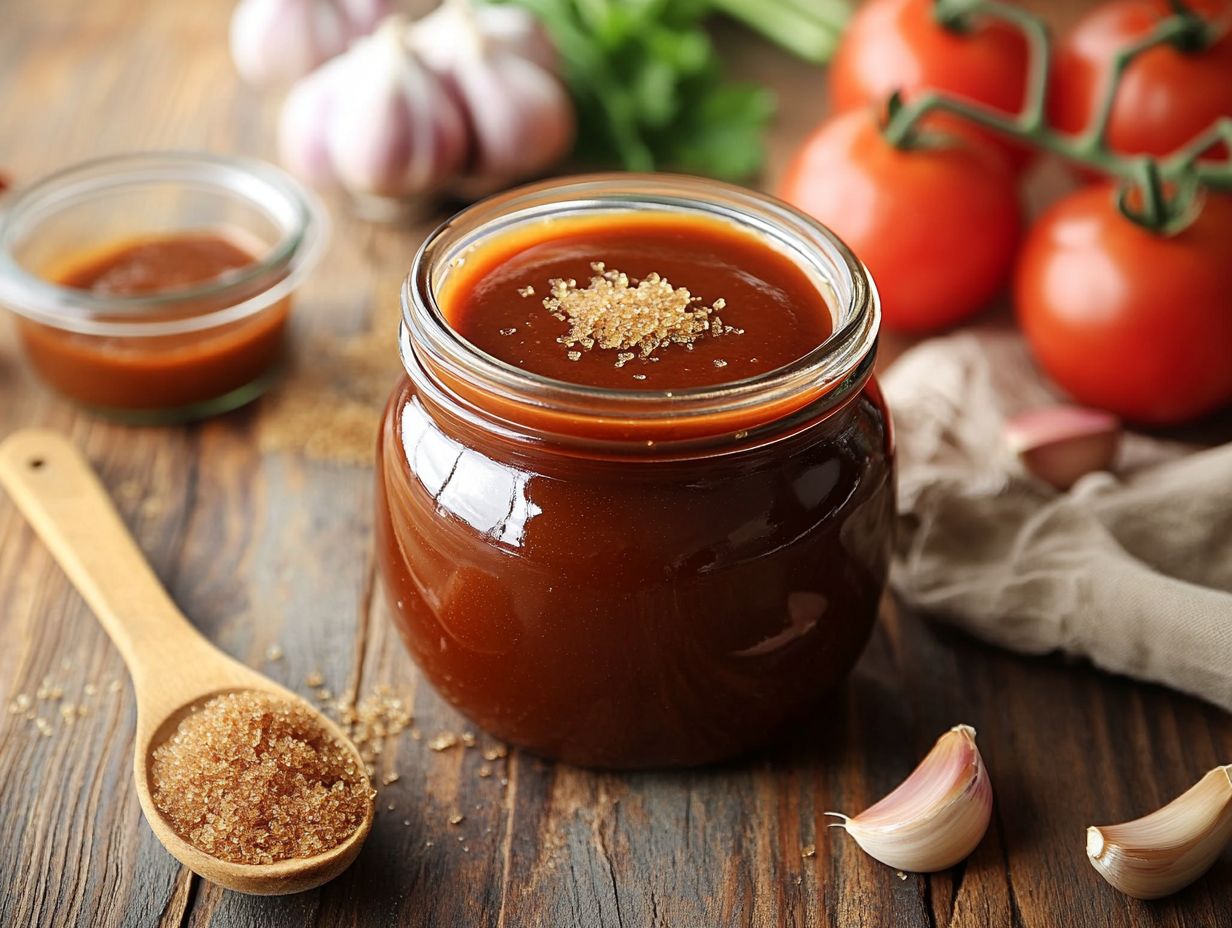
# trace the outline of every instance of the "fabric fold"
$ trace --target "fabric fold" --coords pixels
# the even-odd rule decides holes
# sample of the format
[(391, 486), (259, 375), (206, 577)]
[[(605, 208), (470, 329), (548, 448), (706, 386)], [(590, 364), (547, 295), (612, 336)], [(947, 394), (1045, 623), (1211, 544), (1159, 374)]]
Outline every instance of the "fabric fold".
[(898, 438), (900, 513), (892, 585), (905, 602), (995, 644), (1032, 655), (1058, 651), (1087, 658), (1103, 669), (1165, 684), (1232, 710), (1232, 444), (1206, 449), (1133, 433), (1127, 434), (1112, 473), (1090, 474), (1062, 493), (1027, 475), (1003, 445), (1003, 420), (1019, 411), (1061, 401), (1040, 379), (1017, 333), (976, 330), (928, 341), (906, 352), (882, 378)]

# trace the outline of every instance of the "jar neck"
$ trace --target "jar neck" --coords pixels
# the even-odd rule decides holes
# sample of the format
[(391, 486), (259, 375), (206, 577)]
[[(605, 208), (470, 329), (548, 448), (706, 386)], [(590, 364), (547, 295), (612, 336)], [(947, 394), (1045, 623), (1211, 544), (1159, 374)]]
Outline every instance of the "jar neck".
[[(848, 404), (872, 373), (880, 315), (877, 296), (866, 269), (830, 231), (775, 199), (741, 188), (688, 177), (619, 174), (591, 176), (523, 188), (486, 200), (460, 213), (429, 236), (415, 258), (402, 292), (401, 359), (417, 392), (425, 401), (515, 441), (633, 453), (660, 453), (746, 447), (788, 435)], [(826, 341), (789, 365), (741, 381), (710, 387), (668, 391), (607, 389), (559, 381), (536, 375), (485, 354), (463, 339), (449, 324), (436, 298), (449, 273), (486, 239), (525, 223), (589, 213), (617, 214), (648, 210), (707, 215), (744, 227), (790, 257), (815, 281), (833, 316), (833, 332)]]

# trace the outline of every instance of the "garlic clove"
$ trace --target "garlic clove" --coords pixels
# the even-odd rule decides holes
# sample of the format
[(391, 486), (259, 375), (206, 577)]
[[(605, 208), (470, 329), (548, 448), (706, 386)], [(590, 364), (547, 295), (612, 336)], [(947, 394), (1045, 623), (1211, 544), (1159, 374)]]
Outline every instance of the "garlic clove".
[(484, 5), (467, 8), (457, 2), (446, 2), (412, 24), (408, 34), (408, 41), (430, 67), (439, 72), (451, 70), (460, 36), (470, 29), (477, 29), (487, 47), (500, 49), (532, 62), (554, 75), (559, 73), (559, 59), (554, 44), (538, 17), (523, 8), (510, 5)]
[(320, 64), (345, 50), (353, 36), (352, 26), (340, 8), (331, 0), (241, 0), (234, 10), (230, 25), (230, 44), (233, 60), (242, 78), (252, 85), (265, 86), (289, 83), (303, 76)]
[(1232, 764), (1211, 770), (1195, 786), (1171, 802), (1145, 817), (1118, 825), (1089, 827), (1087, 834), (1087, 853), (1092, 864), (1108, 883), (1123, 893), (1139, 899), (1155, 899), (1174, 893), (1195, 881), (1209, 869), (1232, 840)]
[(331, 91), (346, 105), (332, 107), (326, 133), (330, 162), (339, 181), (352, 193), (385, 197), (404, 197), (425, 192), (460, 170), (467, 148), (466, 124), (455, 100), (405, 43), (405, 23), (398, 17), (390, 17), (373, 35), (360, 39), (342, 58)]
[(1121, 438), (1121, 424), (1115, 416), (1099, 410), (1073, 406), (1053, 406), (1028, 411), (1007, 419), (1004, 428), (1005, 441), (1028, 472), (1061, 490), (1067, 490), (1080, 478), (1088, 473), (1108, 469), (1115, 458)]
[(472, 172), (489, 178), (516, 179), (541, 172), (565, 155), (573, 142), (575, 128), (572, 104), (561, 83), (552, 75), (534, 63), (502, 50), (492, 49), (487, 54), (473, 58), (453, 69), (453, 81), (468, 116), (474, 139), (475, 155)]
[(861, 814), (850, 818), (839, 813), (825, 813), (843, 819), (830, 827), (842, 827), (866, 853), (890, 867), (906, 872), (933, 872), (949, 868), (969, 856), (986, 833), (991, 817), (993, 797), (990, 779), (975, 741), (975, 731), (970, 725), (958, 725), (940, 737), (930, 752), (900, 786)]

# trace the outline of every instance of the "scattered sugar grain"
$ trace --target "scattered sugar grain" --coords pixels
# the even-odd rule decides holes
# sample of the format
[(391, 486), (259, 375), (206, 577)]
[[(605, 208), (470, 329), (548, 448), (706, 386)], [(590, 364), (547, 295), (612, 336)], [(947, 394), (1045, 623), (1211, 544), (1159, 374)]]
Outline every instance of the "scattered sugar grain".
[(396, 737), (410, 725), (412, 718), (407, 700), (395, 694), (387, 685), (378, 685), (372, 692), (365, 696), (355, 705), (343, 704), (339, 707), (340, 721), (366, 762), (372, 762), (383, 753), (386, 739)]
[(459, 812), (455, 812), (450, 815), (448, 821), (450, 825), (457, 825), (464, 821), (465, 816)]
[(802, 858), (813, 858), (816, 853), (816, 848), (815, 844), (808, 844), (802, 848)]
[(429, 748), (435, 752), (441, 752), (447, 750), (456, 746), (459, 742), (457, 735), (451, 732), (441, 732), (432, 738), (428, 743)]

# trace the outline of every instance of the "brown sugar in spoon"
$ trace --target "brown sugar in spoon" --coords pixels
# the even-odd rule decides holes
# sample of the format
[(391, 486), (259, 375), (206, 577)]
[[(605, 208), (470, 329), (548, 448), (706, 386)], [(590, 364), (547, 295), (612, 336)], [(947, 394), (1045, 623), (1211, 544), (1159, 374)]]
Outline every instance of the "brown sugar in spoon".
[(62, 436), (50, 431), (26, 430), (12, 434), (0, 444), (0, 481), (93, 611), (120, 652), (131, 675), (138, 707), (133, 771), (139, 801), (152, 830), (169, 852), (192, 871), (221, 886), (246, 893), (272, 895), (309, 890), (337, 876), (353, 862), (371, 829), (374, 808), (370, 798), (362, 823), (339, 845), (314, 857), (285, 859), (271, 864), (233, 863), (203, 852), (177, 833), (159, 811), (152, 794), (151, 766), (154, 751), (175, 732), (180, 722), (212, 696), (245, 691), (265, 693), (309, 708), (326, 732), (352, 753), (361, 775), (365, 765), (341, 729), (303, 699), (216, 649), (189, 623), (160, 584), (84, 456)]

